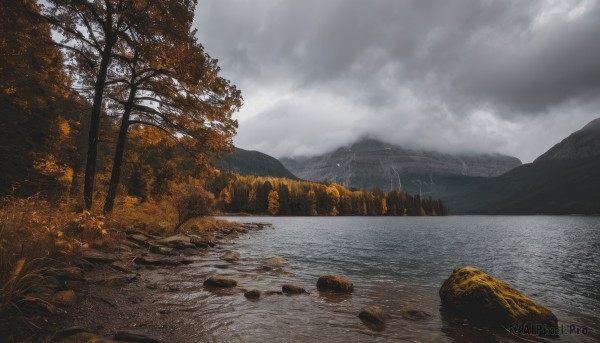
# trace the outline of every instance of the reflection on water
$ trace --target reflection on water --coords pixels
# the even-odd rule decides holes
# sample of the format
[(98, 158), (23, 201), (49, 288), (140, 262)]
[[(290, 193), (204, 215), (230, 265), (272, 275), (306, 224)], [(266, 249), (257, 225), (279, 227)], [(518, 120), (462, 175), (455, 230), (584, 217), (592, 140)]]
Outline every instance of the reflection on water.
[[(450, 342), (513, 341), (507, 333), (495, 333), (457, 317), (440, 307), (438, 288), (454, 268), (469, 265), (479, 268), (507, 282), (552, 310), (566, 327), (572, 324), (588, 328), (588, 335), (561, 335), (555, 342), (594, 342), (600, 340), (600, 268), (600, 217), (516, 217), (456, 216), (435, 218), (228, 218), (241, 221), (270, 221), (276, 229), (257, 232), (243, 236), (237, 241), (168, 276), (178, 288), (164, 303), (173, 311), (189, 311), (188, 323), (196, 323), (197, 332), (187, 334), (180, 339), (203, 342), (300, 342), (304, 341), (351, 342), (379, 341)], [(319, 276), (326, 273), (342, 274), (354, 282), (355, 290), (351, 296), (317, 291), (315, 285)], [(357, 316), (361, 309), (375, 304), (388, 311), (392, 317), (384, 327), (368, 327)], [(201, 282), (211, 273), (228, 276), (238, 280), (238, 287), (230, 290), (205, 289)], [(286, 283), (294, 283), (306, 289), (310, 294), (289, 296), (280, 294), (281, 286)], [(225, 249), (238, 251), (242, 258), (235, 263), (226, 263), (218, 258)], [(257, 289), (263, 292), (259, 301), (250, 301), (243, 296), (243, 291)], [(271, 257), (279, 257), (289, 261), (287, 265), (280, 259), (264, 260)], [(419, 317), (411, 318), (410, 313), (424, 313)]]

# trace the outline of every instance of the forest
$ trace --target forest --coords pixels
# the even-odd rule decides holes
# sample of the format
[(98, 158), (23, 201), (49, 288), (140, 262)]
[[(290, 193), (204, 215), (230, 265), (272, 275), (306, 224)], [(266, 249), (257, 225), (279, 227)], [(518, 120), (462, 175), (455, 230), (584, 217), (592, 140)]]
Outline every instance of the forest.
[(226, 213), (240, 213), (278, 215), (321, 216), (425, 216), (448, 215), (441, 201), (429, 198), (423, 199), (418, 195), (412, 196), (397, 190), (385, 193), (378, 189), (372, 191), (352, 189), (333, 183), (318, 183), (281, 178), (267, 177), (243, 176), (224, 172), (207, 182), (207, 188), (217, 196), (217, 208)]

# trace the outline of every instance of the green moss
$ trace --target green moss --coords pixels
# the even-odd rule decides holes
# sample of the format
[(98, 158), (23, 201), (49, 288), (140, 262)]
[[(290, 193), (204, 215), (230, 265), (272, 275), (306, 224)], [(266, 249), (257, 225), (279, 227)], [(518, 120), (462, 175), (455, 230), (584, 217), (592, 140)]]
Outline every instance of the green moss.
[(443, 305), (462, 313), (468, 317), (506, 326), (512, 322), (522, 324), (528, 323), (539, 324), (549, 327), (557, 327), (557, 320), (552, 312), (506, 283), (472, 267), (463, 267), (453, 271), (452, 275), (445, 281), (440, 290), (440, 295)]
[(319, 278), (317, 284), (317, 288), (323, 290), (321, 289), (326, 289), (331, 290), (337, 292), (345, 293), (349, 293), (353, 291), (353, 283), (347, 279), (343, 277), (335, 275), (329, 274), (325, 274)]

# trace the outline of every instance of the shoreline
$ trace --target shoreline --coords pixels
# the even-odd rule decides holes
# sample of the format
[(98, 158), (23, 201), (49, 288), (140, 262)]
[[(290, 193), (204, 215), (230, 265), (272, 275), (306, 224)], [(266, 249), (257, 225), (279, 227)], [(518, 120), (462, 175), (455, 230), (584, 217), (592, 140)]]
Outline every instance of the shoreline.
[[(178, 291), (178, 286), (170, 283), (165, 276), (177, 273), (179, 267), (200, 262), (212, 251), (220, 251), (244, 234), (272, 227), (270, 223), (241, 223), (228, 221), (228, 225), (222, 226), (203, 233), (179, 234), (172, 236), (158, 236), (139, 230), (125, 230), (125, 236), (111, 252), (92, 249), (84, 251), (74, 265), (57, 271), (57, 285), (46, 285), (35, 294), (46, 299), (52, 305), (50, 313), (40, 316), (32, 311), (34, 333), (29, 335), (20, 328), (13, 327), (2, 335), (15, 342), (27, 341), (40, 342), (61, 342), (65, 343), (126, 341), (165, 342), (171, 341), (169, 331), (161, 323), (160, 315), (167, 314), (163, 304), (146, 300)], [(182, 330), (180, 326), (173, 326), (169, 330)], [(184, 310), (179, 317), (185, 318)], [(201, 288), (203, 282), (197, 281)]]

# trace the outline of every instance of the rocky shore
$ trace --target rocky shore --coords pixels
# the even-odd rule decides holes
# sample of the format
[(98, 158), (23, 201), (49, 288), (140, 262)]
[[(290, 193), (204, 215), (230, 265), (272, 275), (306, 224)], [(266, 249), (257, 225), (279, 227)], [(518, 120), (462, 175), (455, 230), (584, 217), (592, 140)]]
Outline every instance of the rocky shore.
[[(47, 308), (47, 312), (36, 319), (41, 324), (43, 335), (34, 337), (30, 341), (69, 343), (92, 342), (142, 342), (201, 341), (206, 338), (197, 327), (203, 323), (188, 318), (190, 314), (206, 313), (210, 317), (210, 309), (196, 302), (191, 295), (203, 292), (230, 299), (243, 297), (250, 302), (263, 301), (263, 297), (279, 296), (298, 297), (317, 295), (334, 302), (350, 299), (355, 288), (351, 281), (339, 275), (325, 274), (315, 281), (314, 288), (305, 288), (290, 282), (276, 285), (281, 290), (248, 288), (244, 280), (240, 283), (235, 275), (247, 275), (226, 273), (233, 267), (243, 268), (246, 257), (231, 249), (240, 235), (273, 227), (267, 223), (232, 224), (205, 232), (193, 231), (167, 236), (152, 234), (139, 230), (127, 230), (114, 249), (89, 249), (83, 252), (72, 266), (54, 270), (49, 283), (31, 294), (45, 301), (39, 306)], [(512, 342), (505, 330), (513, 323), (540, 325), (550, 329), (558, 326), (557, 318), (550, 311), (502, 281), (471, 267), (455, 269), (440, 289), (441, 313), (448, 311), (470, 323), (491, 328), (496, 342)], [(391, 317), (385, 304), (370, 304), (355, 314), (369, 330), (379, 332), (399, 319), (409, 322), (428, 322), (434, 315), (417, 309), (405, 310)], [(259, 266), (251, 270), (256, 277), (260, 272), (292, 276), (285, 268), (289, 262), (279, 256), (258, 259)], [(211, 265), (199, 274), (193, 272), (204, 264)]]
[[(160, 316), (170, 312), (165, 305), (149, 299), (159, 299), (161, 294), (176, 292), (180, 286), (170, 282), (166, 276), (177, 272), (178, 267), (195, 263), (212, 250), (220, 249), (220, 244), (232, 241), (246, 233), (273, 227), (268, 223), (231, 223), (230, 226), (216, 228), (207, 232), (198, 232), (168, 236), (153, 234), (139, 230), (127, 230), (123, 238), (111, 249), (89, 249), (82, 252), (72, 266), (54, 270), (47, 283), (30, 294), (42, 300), (39, 307), (33, 310), (35, 325), (41, 328), (42, 333), (29, 339), (33, 341), (68, 343), (91, 342), (169, 342), (169, 329), (164, 328), (168, 325)], [(213, 281), (218, 286), (236, 287), (236, 281), (214, 276)], [(221, 260), (232, 263), (239, 259), (239, 253), (227, 251)]]

